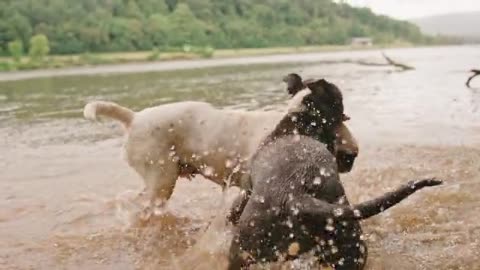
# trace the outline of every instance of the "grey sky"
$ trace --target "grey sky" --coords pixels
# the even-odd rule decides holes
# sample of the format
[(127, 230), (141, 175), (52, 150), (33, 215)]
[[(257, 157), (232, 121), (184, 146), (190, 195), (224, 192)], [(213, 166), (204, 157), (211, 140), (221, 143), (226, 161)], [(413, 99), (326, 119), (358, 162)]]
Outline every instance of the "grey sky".
[(449, 13), (471, 11), (476, 11), (480, 10), (480, 0), (346, 0), (344, 1), (357, 6), (366, 6), (371, 8), (376, 13), (387, 15), (400, 19), (404, 19), (420, 17)]

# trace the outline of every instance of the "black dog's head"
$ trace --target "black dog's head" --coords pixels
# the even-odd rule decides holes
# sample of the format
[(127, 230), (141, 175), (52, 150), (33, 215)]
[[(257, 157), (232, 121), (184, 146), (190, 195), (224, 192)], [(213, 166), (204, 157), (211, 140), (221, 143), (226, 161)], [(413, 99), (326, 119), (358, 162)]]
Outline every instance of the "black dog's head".
[[(342, 94), (337, 86), (323, 79), (303, 81), (299, 75), (294, 73), (286, 76), (285, 79), (288, 85), (295, 93), (289, 105), (289, 113), (297, 121), (302, 123), (297, 123), (299, 133), (305, 135), (316, 138), (326, 144), (331, 152), (336, 156), (337, 160), (338, 168), (340, 172), (348, 172), (352, 169), (354, 161), (358, 154), (358, 146), (355, 140), (343, 122), (349, 119), (344, 113), (343, 98)], [(303, 88), (302, 90), (299, 82), (300, 81)]]

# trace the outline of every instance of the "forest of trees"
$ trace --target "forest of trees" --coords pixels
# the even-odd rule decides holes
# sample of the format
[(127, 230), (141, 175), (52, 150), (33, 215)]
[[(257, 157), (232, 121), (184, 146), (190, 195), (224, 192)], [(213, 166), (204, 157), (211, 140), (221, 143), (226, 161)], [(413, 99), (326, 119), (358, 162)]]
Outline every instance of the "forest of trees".
[(387, 43), (399, 40), (414, 43), (424, 43), (430, 41), (415, 25), (373, 14), (369, 9), (354, 8), (345, 4), (337, 4), (329, 0), (89, 0), (0, 0), (0, 51), (5, 55), (20, 50), (30, 52), (31, 40), (34, 35), (47, 37), (50, 54), (70, 54), (74, 53), (127, 51), (178, 48), (188, 44), (194, 46), (210, 46), (214, 48), (255, 48), (277, 46), (292, 46), (334, 44), (345, 44), (354, 36), (372, 36), (377, 43)]

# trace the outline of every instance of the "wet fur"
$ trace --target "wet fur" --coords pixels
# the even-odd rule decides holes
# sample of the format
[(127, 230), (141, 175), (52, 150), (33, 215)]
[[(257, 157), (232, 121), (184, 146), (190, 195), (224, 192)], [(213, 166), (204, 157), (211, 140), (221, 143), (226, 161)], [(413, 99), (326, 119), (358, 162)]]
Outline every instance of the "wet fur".
[(307, 88), (320, 94), (321, 92), (324, 103), (320, 104), (318, 109), (324, 112), (323, 118), (327, 120), (327, 124), (337, 124), (350, 119), (349, 117), (344, 114), (343, 95), (338, 87), (334, 84), (329, 82), (324, 79), (315, 80), (313, 79), (303, 80), (301, 76), (295, 73), (291, 73), (284, 77), (283, 81), (287, 84), (287, 92), (293, 96), (299, 92)]
[[(182, 176), (189, 177), (200, 174), (216, 183), (225, 186), (229, 180), (232, 185), (241, 185), (245, 165), (256, 150), (259, 144), (285, 114), (280, 112), (251, 112), (217, 109), (207, 103), (199, 102), (185, 102), (173, 103), (145, 109), (139, 112), (135, 112), (111, 102), (94, 101), (86, 105), (84, 112), (85, 117), (94, 120), (99, 116), (107, 116), (121, 122), (126, 127), (124, 149), (124, 156), (130, 166), (144, 179), (147, 192), (152, 202), (161, 205), (169, 199), (174, 189), (177, 179)], [(346, 126), (342, 124), (337, 131), (338, 137), (338, 142), (344, 141), (348, 143), (338, 144), (339, 162), (345, 161), (345, 172), (350, 170), (353, 165), (353, 161), (358, 152), (358, 145)], [(294, 98), (289, 108), (296, 110)]]
[[(441, 181), (430, 179), (410, 182), (394, 191), (367, 202), (351, 206), (347, 198), (338, 174), (338, 169), (334, 157), (329, 149), (333, 144), (334, 127), (330, 125), (321, 125), (316, 127), (316, 132), (309, 131), (309, 127), (297, 119), (312, 117), (317, 117), (316, 123), (324, 123), (322, 116), (328, 108), (324, 102), (322, 91), (312, 89), (312, 93), (304, 96), (304, 111), (296, 111), (285, 116), (260, 147), (251, 160), (250, 171), (251, 189), (244, 193), (235, 201), (229, 217), (230, 221), (237, 225), (230, 249), (229, 270), (244, 268), (253, 263), (271, 262), (286, 259), (293, 259), (304, 253), (313, 252), (320, 262), (335, 268), (347, 270), (363, 269), (367, 258), (367, 247), (361, 238), (362, 232), (359, 221), (379, 213), (391, 207), (423, 187), (439, 185)], [(323, 129), (319, 138), (312, 138), (312, 134), (318, 134), (319, 129)]]

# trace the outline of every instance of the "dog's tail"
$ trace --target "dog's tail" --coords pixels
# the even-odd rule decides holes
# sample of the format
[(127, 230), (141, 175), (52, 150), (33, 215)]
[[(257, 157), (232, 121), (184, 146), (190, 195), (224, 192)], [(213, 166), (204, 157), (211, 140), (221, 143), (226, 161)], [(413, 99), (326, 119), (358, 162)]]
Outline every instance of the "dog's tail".
[(121, 122), (124, 126), (128, 128), (130, 126), (135, 114), (135, 112), (125, 107), (123, 107), (117, 104), (112, 102), (99, 101), (95, 101), (87, 104), (84, 109), (83, 113), (85, 118), (91, 120), (97, 120), (97, 116), (104, 116), (115, 119)]

